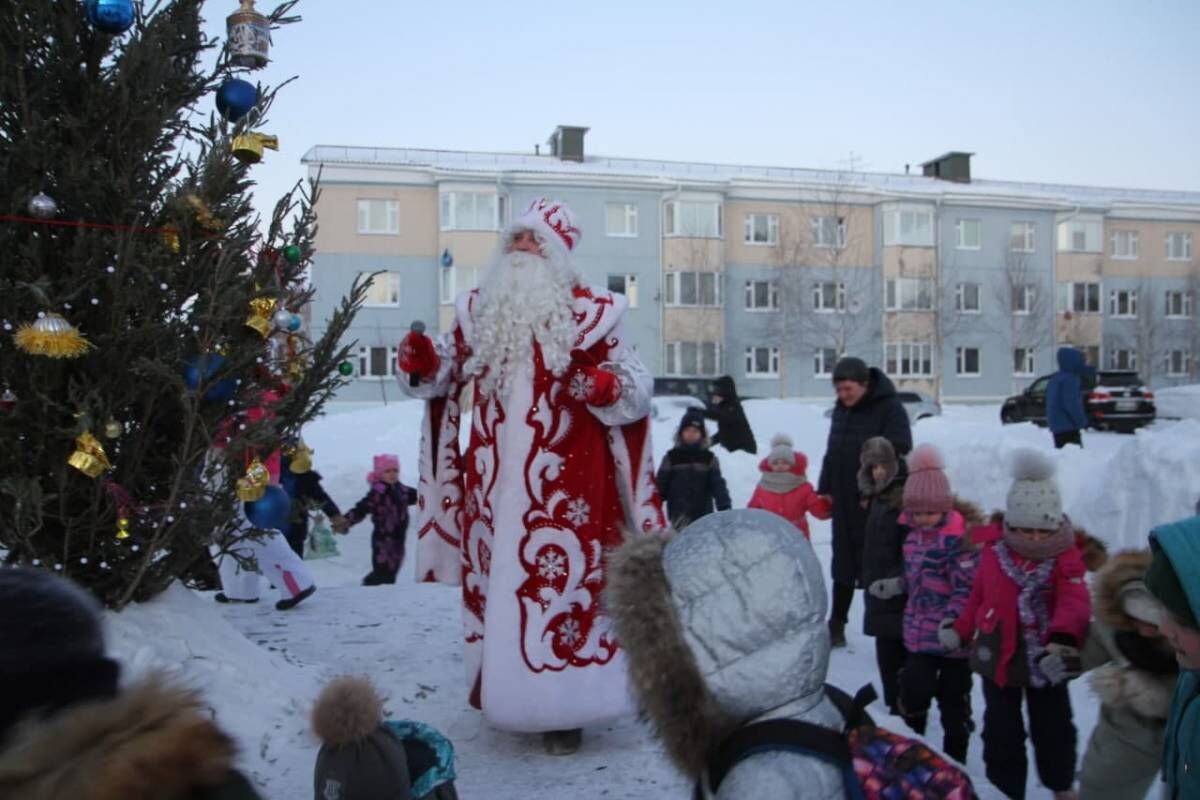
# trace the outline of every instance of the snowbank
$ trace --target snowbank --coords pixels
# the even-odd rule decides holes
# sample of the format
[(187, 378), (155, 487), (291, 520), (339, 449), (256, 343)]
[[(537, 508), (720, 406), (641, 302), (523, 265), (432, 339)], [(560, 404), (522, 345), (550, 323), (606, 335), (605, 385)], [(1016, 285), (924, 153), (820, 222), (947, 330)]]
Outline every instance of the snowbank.
[(1155, 399), (1158, 417), (1162, 419), (1200, 419), (1200, 384), (1171, 387), (1155, 390)]

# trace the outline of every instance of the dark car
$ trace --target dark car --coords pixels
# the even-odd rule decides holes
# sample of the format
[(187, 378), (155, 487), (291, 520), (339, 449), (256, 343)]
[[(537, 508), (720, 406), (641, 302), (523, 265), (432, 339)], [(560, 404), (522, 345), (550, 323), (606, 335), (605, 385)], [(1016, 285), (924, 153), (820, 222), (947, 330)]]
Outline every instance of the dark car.
[[(1084, 404), (1090, 427), (1127, 433), (1153, 422), (1156, 416), (1154, 396), (1134, 371), (1109, 370), (1099, 372), (1095, 375), (1082, 378)], [(1028, 422), (1044, 427), (1046, 423), (1046, 391), (1051, 375), (1038, 377), (1023, 393), (1005, 399), (1001, 409), (1001, 421), (1005, 424)]]

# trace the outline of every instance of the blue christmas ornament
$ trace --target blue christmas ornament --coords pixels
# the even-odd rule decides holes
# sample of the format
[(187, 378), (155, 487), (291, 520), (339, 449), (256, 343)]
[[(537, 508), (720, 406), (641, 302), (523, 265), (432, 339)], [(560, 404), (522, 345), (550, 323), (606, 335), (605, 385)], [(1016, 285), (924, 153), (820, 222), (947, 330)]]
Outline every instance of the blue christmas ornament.
[(232, 122), (236, 122), (246, 115), (255, 105), (258, 99), (258, 91), (256, 86), (242, 79), (230, 78), (221, 84), (216, 93), (216, 106), (219, 113), (225, 118)]
[[(203, 356), (196, 356), (186, 362), (183, 369), (183, 375), (185, 386), (191, 391), (197, 391), (202, 381), (209, 382), (212, 378), (225, 364), (225, 358), (217, 354), (208, 354)], [(236, 392), (236, 381), (231, 378), (226, 378), (214, 384), (210, 384), (202, 397), (205, 402), (216, 403), (228, 401)]]
[(256, 501), (244, 503), (244, 511), (251, 524), (258, 529), (274, 529), (282, 532), (287, 530), (290, 525), (291, 500), (287, 492), (281, 487), (277, 485), (268, 485), (262, 498)]
[(132, 0), (85, 0), (85, 12), (89, 23), (101, 31), (111, 34), (122, 34), (131, 27), (135, 19), (135, 9)]
[(441, 263), (443, 267), (448, 269), (453, 266), (454, 260), (452, 255), (448, 248), (444, 250), (441, 259)]
[(299, 330), (302, 325), (302, 320), (299, 315), (293, 314), (288, 324), (288, 329), (294, 332)]

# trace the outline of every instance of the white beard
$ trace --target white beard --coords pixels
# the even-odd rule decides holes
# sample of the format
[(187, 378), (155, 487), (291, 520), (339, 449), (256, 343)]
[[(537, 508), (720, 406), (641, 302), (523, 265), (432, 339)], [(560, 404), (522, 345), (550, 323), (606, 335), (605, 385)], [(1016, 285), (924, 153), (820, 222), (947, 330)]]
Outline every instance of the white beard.
[(506, 395), (513, 378), (523, 366), (532, 365), (535, 339), (540, 347), (545, 367), (560, 378), (569, 366), (574, 323), (572, 313), (574, 285), (579, 281), (564, 260), (552, 249), (547, 248), (547, 257), (519, 251), (500, 255), (493, 263), (482, 280), (476, 300), (473, 333), (468, 341), (472, 354), (465, 364), (466, 374), (477, 378), (485, 395), (495, 393)]

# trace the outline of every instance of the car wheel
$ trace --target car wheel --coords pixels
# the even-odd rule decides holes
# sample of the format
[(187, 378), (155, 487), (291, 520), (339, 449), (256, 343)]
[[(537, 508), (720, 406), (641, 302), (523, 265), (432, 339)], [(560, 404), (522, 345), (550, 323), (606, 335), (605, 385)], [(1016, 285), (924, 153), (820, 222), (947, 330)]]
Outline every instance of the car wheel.
[(1014, 416), (1011, 410), (1002, 408), (1000, 416), (1001, 423), (1005, 425), (1013, 424), (1017, 421)]

